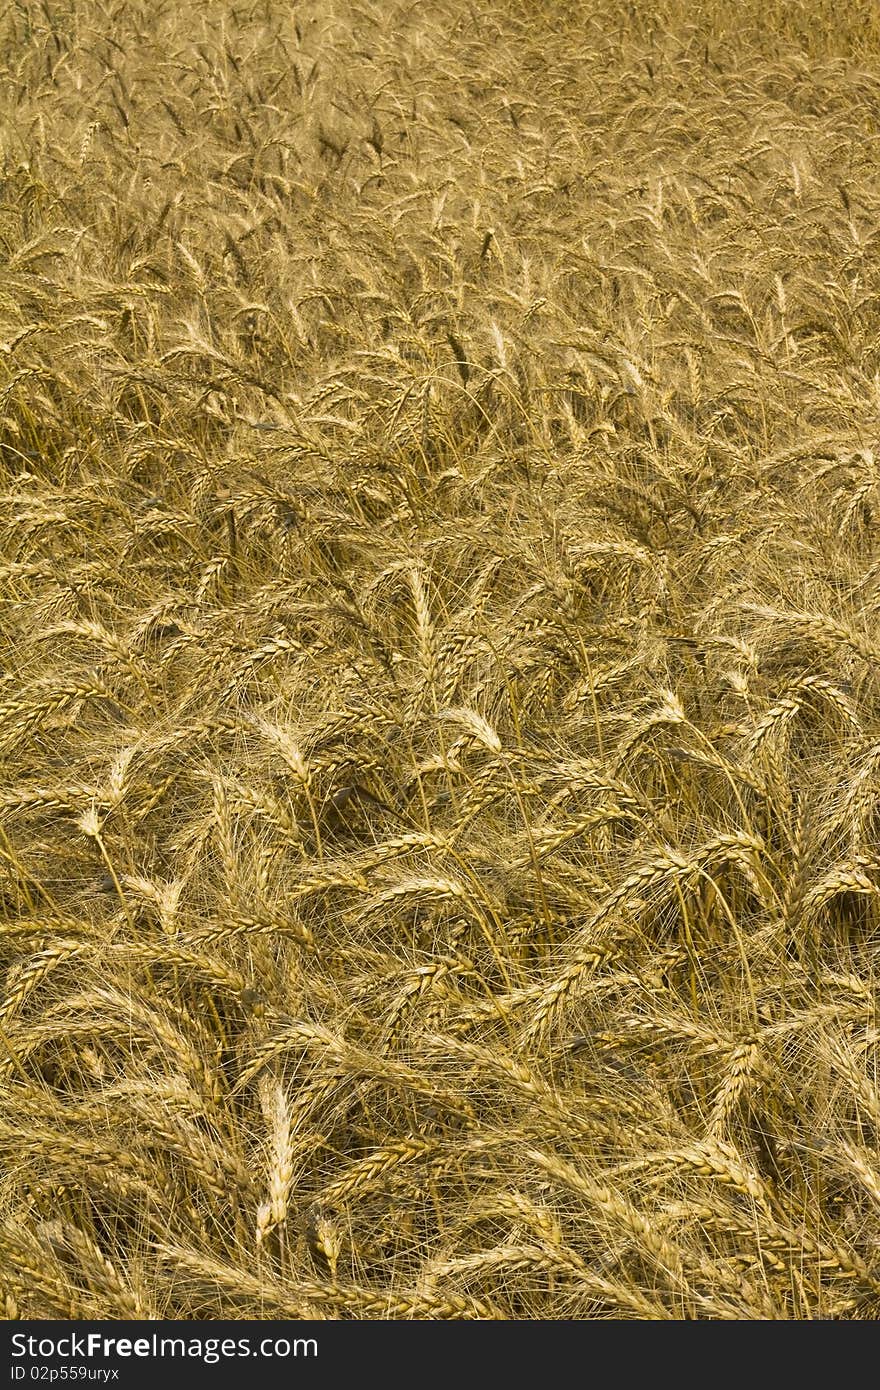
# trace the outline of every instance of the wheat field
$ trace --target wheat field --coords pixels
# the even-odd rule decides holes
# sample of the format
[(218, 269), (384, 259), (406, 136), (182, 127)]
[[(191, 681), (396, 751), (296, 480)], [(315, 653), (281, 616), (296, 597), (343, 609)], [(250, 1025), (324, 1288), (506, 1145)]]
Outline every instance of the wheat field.
[(0, 893), (0, 1304), (7, 1318), (846, 1319), (880, 1317), (880, 847), (880, 21), (865, 3), (448, 0), (10, 0), (0, 17)]

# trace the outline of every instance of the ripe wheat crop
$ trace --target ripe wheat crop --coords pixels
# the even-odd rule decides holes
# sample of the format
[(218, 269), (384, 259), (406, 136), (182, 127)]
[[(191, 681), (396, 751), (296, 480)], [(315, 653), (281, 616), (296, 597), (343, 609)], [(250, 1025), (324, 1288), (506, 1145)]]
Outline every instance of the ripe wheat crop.
[(880, 27), (873, 4), (469, 0), (192, 0), (11, 0), (0, 15), (0, 1299), (7, 1318), (876, 1318), (880, 1312), (880, 177)]

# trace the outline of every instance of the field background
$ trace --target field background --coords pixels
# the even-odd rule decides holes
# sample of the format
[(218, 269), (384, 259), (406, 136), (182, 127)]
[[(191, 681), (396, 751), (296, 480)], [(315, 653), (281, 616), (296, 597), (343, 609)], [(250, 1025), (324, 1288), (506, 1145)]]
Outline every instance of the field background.
[(877, 996), (880, 791), (880, 29), (873, 4), (409, 3), (13, 0), (0, 17), (0, 1298), (8, 1317), (876, 1318), (880, 1309), (880, 1196)]

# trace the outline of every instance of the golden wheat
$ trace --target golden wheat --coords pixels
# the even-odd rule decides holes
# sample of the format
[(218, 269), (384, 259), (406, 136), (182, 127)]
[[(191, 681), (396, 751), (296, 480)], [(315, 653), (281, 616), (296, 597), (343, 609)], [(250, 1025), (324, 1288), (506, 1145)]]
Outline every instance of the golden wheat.
[(842, 1318), (880, 1316), (880, 1031), (880, 696), (878, 127), (880, 20), (869, 0), (626, 3), (327, 0), (169, 3), (20, 0), (0, 12), (0, 1302), (7, 1317)]

